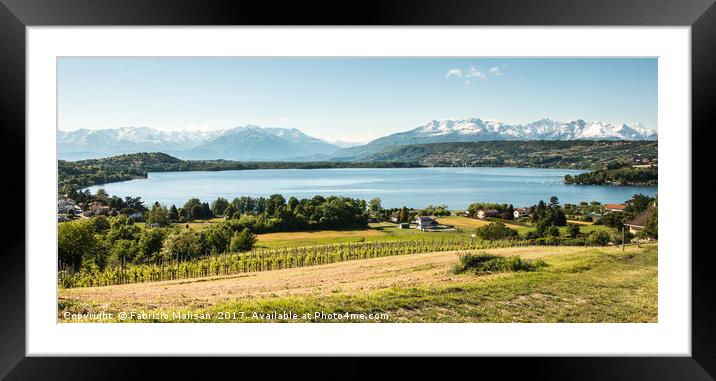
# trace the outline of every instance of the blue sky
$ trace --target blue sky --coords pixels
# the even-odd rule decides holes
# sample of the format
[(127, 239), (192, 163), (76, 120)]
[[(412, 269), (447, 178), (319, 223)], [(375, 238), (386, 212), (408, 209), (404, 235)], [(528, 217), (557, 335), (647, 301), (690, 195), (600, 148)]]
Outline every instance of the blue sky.
[(588, 121), (597, 120), (613, 123), (638, 122), (653, 130), (657, 130), (657, 58), (542, 59), (538, 58), (147, 58), (85, 58), (65, 57), (58, 60), (58, 128), (63, 130), (115, 128), (125, 126), (145, 126), (168, 130), (191, 129), (221, 129), (250, 124), (266, 127), (297, 128), (310, 135), (330, 140), (366, 142), (374, 138), (415, 128), (433, 119), (476, 117), (514, 123), (529, 122), (544, 118), (565, 121), (581, 118)]

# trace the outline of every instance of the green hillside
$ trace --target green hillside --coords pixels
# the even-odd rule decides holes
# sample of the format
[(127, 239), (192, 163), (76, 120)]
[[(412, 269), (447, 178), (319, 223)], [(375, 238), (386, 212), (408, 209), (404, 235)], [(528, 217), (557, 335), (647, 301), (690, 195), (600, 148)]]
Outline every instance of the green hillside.
[(599, 169), (614, 161), (633, 163), (656, 161), (658, 152), (658, 142), (654, 141), (497, 141), (440, 143), (387, 147), (374, 154), (353, 158), (353, 160), (387, 162), (395, 161), (416, 162), (424, 166), (439, 167), (463, 166), (480, 167), (489, 166), (592, 169)]

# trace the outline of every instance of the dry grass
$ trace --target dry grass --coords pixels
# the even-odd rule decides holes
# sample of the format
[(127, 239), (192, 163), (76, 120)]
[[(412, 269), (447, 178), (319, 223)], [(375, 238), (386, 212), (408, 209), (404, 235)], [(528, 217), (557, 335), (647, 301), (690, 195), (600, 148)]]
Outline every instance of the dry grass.
[(593, 225), (593, 222), (583, 221), (576, 220), (572, 220), (568, 219), (567, 222), (567, 223), (581, 225)]
[(531, 273), (504, 273), (486, 276), (468, 274), (454, 275), (450, 270), (458, 259), (458, 252), (432, 253), (360, 260), (317, 266), (229, 276), (114, 286), (60, 290), (58, 314), (63, 312), (136, 311), (175, 311), (212, 312), (228, 310), (250, 310), (269, 311), (285, 309), (297, 310), (388, 311), (394, 321), (657, 321), (656, 246), (648, 248), (628, 247), (626, 253), (615, 247), (596, 248), (584, 247), (527, 247), (484, 250), (494, 255), (518, 255), (525, 259), (543, 258), (550, 265), (546, 269)]

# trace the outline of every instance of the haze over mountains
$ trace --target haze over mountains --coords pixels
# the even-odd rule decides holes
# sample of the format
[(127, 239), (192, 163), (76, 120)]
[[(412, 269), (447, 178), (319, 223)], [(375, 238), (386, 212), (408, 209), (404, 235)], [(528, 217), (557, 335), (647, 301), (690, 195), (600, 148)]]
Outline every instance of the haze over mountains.
[(196, 131), (167, 131), (144, 127), (123, 127), (114, 129), (96, 130), (83, 129), (72, 131), (58, 131), (58, 150), (60, 159), (75, 160), (104, 157), (128, 153), (151, 152), (164, 152), (182, 159), (221, 159), (245, 161), (260, 161), (287, 160), (298, 157), (314, 155), (325, 155), (338, 151), (340, 147), (309, 136), (296, 129), (266, 128), (251, 125), (224, 130)]
[(164, 152), (182, 159), (220, 159), (244, 161), (311, 160), (355, 160), (377, 153), (386, 148), (404, 145), (453, 142), (559, 140), (657, 140), (657, 133), (638, 124), (621, 124), (616, 126), (608, 123), (579, 121), (561, 122), (545, 119), (526, 124), (507, 124), (500, 121), (475, 118), (457, 120), (434, 120), (412, 130), (382, 137), (364, 145), (344, 148), (307, 135), (296, 129), (266, 128), (251, 125), (224, 130), (202, 131), (166, 131), (145, 127), (126, 127), (102, 130), (92, 130), (58, 131), (58, 150), (60, 159), (73, 160), (104, 157), (126, 153), (149, 152)]

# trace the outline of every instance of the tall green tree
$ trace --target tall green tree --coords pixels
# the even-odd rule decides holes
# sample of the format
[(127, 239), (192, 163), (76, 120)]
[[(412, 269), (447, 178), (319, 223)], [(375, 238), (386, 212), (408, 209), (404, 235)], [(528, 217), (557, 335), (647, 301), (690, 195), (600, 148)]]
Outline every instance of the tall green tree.
[(258, 240), (256, 236), (247, 228), (246, 228), (239, 232), (235, 233), (231, 239), (230, 244), (230, 252), (236, 252), (247, 251), (252, 249)]
[(382, 200), (378, 197), (371, 199), (368, 203), (368, 209), (369, 207), (370, 212), (377, 213), (382, 209)]
[(211, 210), (214, 215), (220, 216), (224, 215), (224, 213), (226, 209), (229, 205), (230, 204), (228, 200), (222, 197), (220, 197), (211, 203)]
[(168, 226), (170, 223), (169, 214), (166, 207), (161, 205), (157, 202), (155, 202), (151, 209), (147, 214), (147, 223), (151, 225), (156, 224), (160, 226)]
[[(201, 201), (197, 198), (191, 198), (183, 205), (183, 209), (184, 209), (191, 214), (193, 208), (198, 205), (200, 206), (201, 205)], [(192, 214), (190, 218), (195, 218)]]
[(172, 204), (169, 210), (169, 212), (168, 216), (171, 221), (178, 221), (179, 219), (179, 213), (175, 205), (173, 204)]
[(658, 209), (654, 207), (649, 216), (645, 224), (643, 231), (646, 236), (654, 239), (658, 239)]
[(632, 198), (628, 204), (625, 209), (626, 212), (636, 215), (650, 208), (655, 200), (655, 198), (641, 194), (635, 194)]
[(73, 265), (77, 271), (81, 268), (83, 259), (92, 255), (96, 245), (94, 225), (91, 220), (80, 220), (78, 221), (66, 222), (58, 224), (58, 252), (59, 260), (68, 265)]
[(144, 229), (141, 234), (138, 242), (139, 248), (139, 258), (140, 262), (146, 260), (154, 260), (159, 256), (162, 248), (165, 236), (163, 229)]
[(194, 205), (190, 210), (190, 215), (192, 219), (199, 219), (203, 218), (203, 210), (200, 204), (196, 205)]
[(229, 204), (225, 210), (224, 209), (224, 214), (225, 218), (229, 219), (235, 217), (233, 216), (237, 213), (236, 209), (233, 204)]
[(566, 235), (571, 238), (576, 238), (580, 233), (580, 229), (579, 225), (575, 224), (568, 224), (567, 227), (566, 231)]

